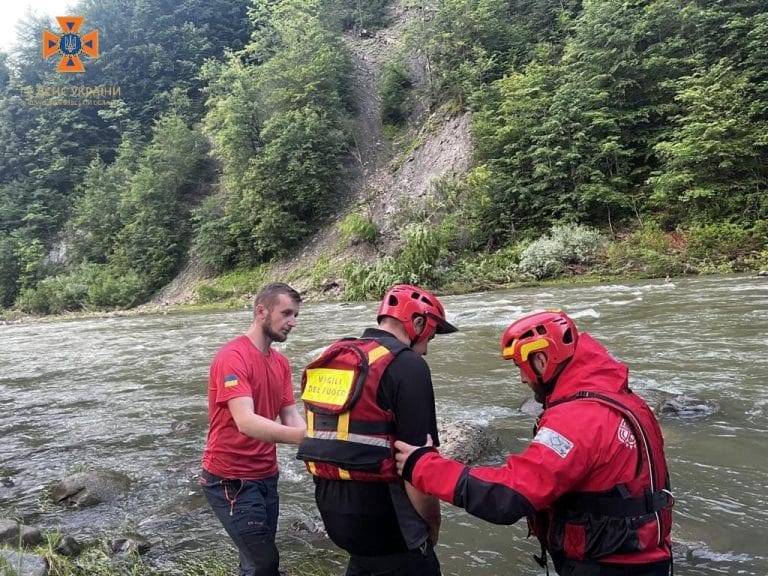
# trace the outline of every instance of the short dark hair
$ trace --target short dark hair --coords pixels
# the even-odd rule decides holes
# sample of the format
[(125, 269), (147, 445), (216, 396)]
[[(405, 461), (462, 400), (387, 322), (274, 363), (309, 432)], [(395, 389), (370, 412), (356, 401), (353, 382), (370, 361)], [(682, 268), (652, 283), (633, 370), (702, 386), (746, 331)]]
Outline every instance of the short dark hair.
[(297, 304), (301, 304), (301, 297), (299, 293), (290, 286), (284, 283), (274, 282), (266, 285), (256, 294), (253, 305), (254, 311), (259, 304), (269, 309), (273, 307), (279, 295), (284, 294), (290, 297), (293, 302)]

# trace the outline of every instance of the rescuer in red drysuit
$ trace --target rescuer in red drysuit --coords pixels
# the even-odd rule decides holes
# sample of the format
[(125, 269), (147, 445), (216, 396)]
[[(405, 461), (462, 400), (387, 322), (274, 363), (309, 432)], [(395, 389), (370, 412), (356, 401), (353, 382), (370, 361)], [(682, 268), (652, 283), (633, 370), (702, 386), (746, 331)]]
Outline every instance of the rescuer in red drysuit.
[(546, 567), (546, 551), (551, 555), (556, 571), (563, 576), (667, 576), (671, 567), (671, 497), (661, 431), (648, 405), (628, 388), (628, 369), (587, 333), (579, 334), (572, 320), (561, 311), (531, 313), (511, 324), (501, 338), (502, 357), (513, 360), (520, 369), (523, 381), (530, 386), (545, 409), (535, 426), (535, 437), (523, 453), (511, 455), (502, 467), (469, 467), (441, 456), (432, 445), (417, 447), (397, 441), (397, 464), (403, 478), (416, 488), (467, 510), (471, 514), (496, 524), (511, 524), (526, 516), (543, 549), (538, 563)]

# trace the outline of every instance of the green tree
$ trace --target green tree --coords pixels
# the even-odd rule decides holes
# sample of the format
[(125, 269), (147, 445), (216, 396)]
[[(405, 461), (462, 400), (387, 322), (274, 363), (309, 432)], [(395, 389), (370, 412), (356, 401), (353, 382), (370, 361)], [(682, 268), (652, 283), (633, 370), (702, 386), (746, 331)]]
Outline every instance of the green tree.
[(731, 214), (746, 216), (751, 220), (764, 216), (766, 187), (766, 160), (768, 156), (767, 122), (753, 117), (749, 99), (752, 86), (747, 76), (734, 70), (723, 61), (705, 73), (695, 75), (688, 79), (678, 97), (684, 111), (676, 120), (676, 128), (668, 140), (660, 142), (655, 148), (663, 161), (662, 172), (652, 179), (655, 200), (668, 209), (673, 207), (682, 214), (712, 220)]
[(151, 142), (144, 151), (121, 204), (120, 217), (124, 224), (117, 237), (117, 244), (112, 261), (121, 273), (132, 272), (143, 278), (148, 290), (155, 290), (171, 279), (176, 271), (187, 248), (188, 234), (188, 219), (181, 201), (192, 192), (194, 185), (204, 179), (206, 146), (204, 139), (198, 131), (189, 127), (182, 118), (174, 114), (168, 114), (161, 117), (156, 124)]

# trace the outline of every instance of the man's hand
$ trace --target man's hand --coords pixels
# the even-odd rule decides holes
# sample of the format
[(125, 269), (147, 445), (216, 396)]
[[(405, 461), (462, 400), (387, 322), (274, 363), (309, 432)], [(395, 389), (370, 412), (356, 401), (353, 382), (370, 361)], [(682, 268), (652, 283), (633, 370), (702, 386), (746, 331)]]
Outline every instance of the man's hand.
[[(397, 469), (398, 474), (402, 475), (404, 466), (408, 458), (416, 449), (421, 448), (418, 446), (414, 446), (402, 441), (396, 441), (394, 445), (397, 452), (395, 456)], [(427, 435), (426, 444), (423, 446), (429, 447), (433, 446), (433, 441), (430, 434)]]

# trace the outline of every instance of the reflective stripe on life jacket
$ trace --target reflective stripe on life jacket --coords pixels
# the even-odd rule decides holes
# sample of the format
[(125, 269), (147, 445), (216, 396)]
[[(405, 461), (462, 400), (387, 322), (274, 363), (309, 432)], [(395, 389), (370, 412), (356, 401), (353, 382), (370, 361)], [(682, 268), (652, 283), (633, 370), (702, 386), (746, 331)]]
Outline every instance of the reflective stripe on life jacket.
[(659, 425), (650, 409), (642, 399), (630, 391), (619, 393), (582, 391), (574, 395), (551, 403), (548, 407), (572, 401), (588, 401), (597, 402), (621, 413), (638, 442), (638, 460), (635, 477), (628, 483), (620, 484), (605, 492), (574, 492), (566, 494), (534, 519), (532, 528), (546, 550), (552, 554), (556, 567), (564, 560), (571, 561), (617, 563), (641, 563), (671, 560), (671, 509), (674, 501), (670, 492), (669, 478), (663, 447), (663, 439)]
[(393, 451), (394, 435), (394, 416), (390, 411), (384, 410), (377, 403), (378, 390), (385, 370), (400, 352), (409, 347), (393, 337), (373, 339), (343, 339), (332, 345), (305, 368), (302, 378), (302, 393), (307, 419), (307, 433), (298, 450), (297, 459), (304, 460), (310, 473), (321, 478), (384, 482), (398, 482)]

